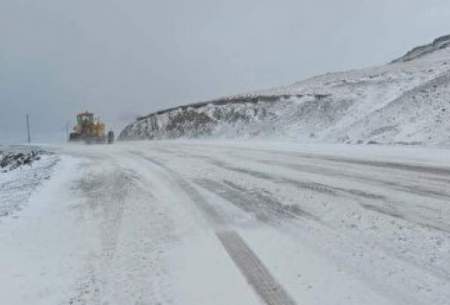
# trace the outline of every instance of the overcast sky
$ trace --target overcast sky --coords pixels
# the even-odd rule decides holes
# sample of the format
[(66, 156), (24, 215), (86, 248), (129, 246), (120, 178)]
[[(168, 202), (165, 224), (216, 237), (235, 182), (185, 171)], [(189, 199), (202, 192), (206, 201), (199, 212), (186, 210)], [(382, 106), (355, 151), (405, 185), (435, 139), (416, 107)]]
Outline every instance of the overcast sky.
[(320, 73), (385, 63), (401, 55), (414, 46), (426, 43), (439, 36), (450, 33), (450, 2), (446, 0), (226, 0), (125, 0), (0, 0), (0, 142), (10, 141), (21, 142), (26, 138), (24, 125), (26, 112), (31, 114), (33, 132), (38, 139), (56, 140), (56, 134), (63, 132), (67, 121), (73, 122), (75, 113), (85, 110), (93, 111), (118, 129), (120, 122), (131, 121), (137, 116), (172, 106), (232, 94), (288, 84)]

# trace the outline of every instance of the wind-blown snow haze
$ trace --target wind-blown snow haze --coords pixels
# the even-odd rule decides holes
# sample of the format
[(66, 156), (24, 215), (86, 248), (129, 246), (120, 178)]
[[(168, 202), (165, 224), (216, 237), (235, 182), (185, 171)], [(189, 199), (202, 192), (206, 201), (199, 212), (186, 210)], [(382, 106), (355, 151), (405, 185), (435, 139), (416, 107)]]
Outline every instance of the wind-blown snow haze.
[(160, 0), (0, 0), (0, 305), (439, 305), (450, 305), (450, 4), (448, 0), (341, 0)]

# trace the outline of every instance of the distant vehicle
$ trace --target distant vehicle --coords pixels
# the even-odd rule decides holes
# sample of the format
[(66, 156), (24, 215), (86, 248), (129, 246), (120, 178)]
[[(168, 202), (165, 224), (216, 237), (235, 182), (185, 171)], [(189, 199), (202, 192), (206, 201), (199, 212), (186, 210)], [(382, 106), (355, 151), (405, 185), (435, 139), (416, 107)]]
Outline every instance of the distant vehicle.
[(106, 136), (105, 129), (105, 124), (101, 122), (98, 118), (95, 118), (93, 113), (88, 112), (78, 113), (77, 118), (77, 123), (69, 137), (69, 142), (84, 142), (87, 144), (99, 144), (112, 143), (114, 140), (114, 134), (112, 133), (113, 140), (110, 143), (110, 135), (108, 132), (108, 137)]
[(109, 131), (107, 136), (107, 140), (108, 144), (113, 144), (115, 139), (115, 136), (113, 131)]

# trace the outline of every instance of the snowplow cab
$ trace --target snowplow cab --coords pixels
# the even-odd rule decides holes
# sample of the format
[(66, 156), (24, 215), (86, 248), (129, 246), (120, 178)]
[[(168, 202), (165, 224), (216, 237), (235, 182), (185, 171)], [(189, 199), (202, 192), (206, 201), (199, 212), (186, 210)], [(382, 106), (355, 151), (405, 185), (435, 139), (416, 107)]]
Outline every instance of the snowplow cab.
[(82, 125), (86, 124), (90, 124), (94, 123), (94, 115), (93, 113), (85, 112), (77, 115), (77, 124), (81, 126)]

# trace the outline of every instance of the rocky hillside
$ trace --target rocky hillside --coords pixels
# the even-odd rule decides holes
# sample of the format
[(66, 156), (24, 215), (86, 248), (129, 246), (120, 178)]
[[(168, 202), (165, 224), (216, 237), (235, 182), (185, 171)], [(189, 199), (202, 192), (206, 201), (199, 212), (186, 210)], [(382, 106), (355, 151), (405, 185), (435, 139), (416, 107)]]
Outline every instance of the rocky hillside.
[(265, 138), (284, 139), (307, 142), (352, 143), (450, 144), (450, 36), (444, 36), (427, 45), (413, 49), (404, 56), (387, 65), (357, 70), (322, 75), (284, 87), (200, 103), (182, 106), (158, 112), (139, 118), (120, 133), (120, 140), (188, 138), (210, 137), (219, 138)]

